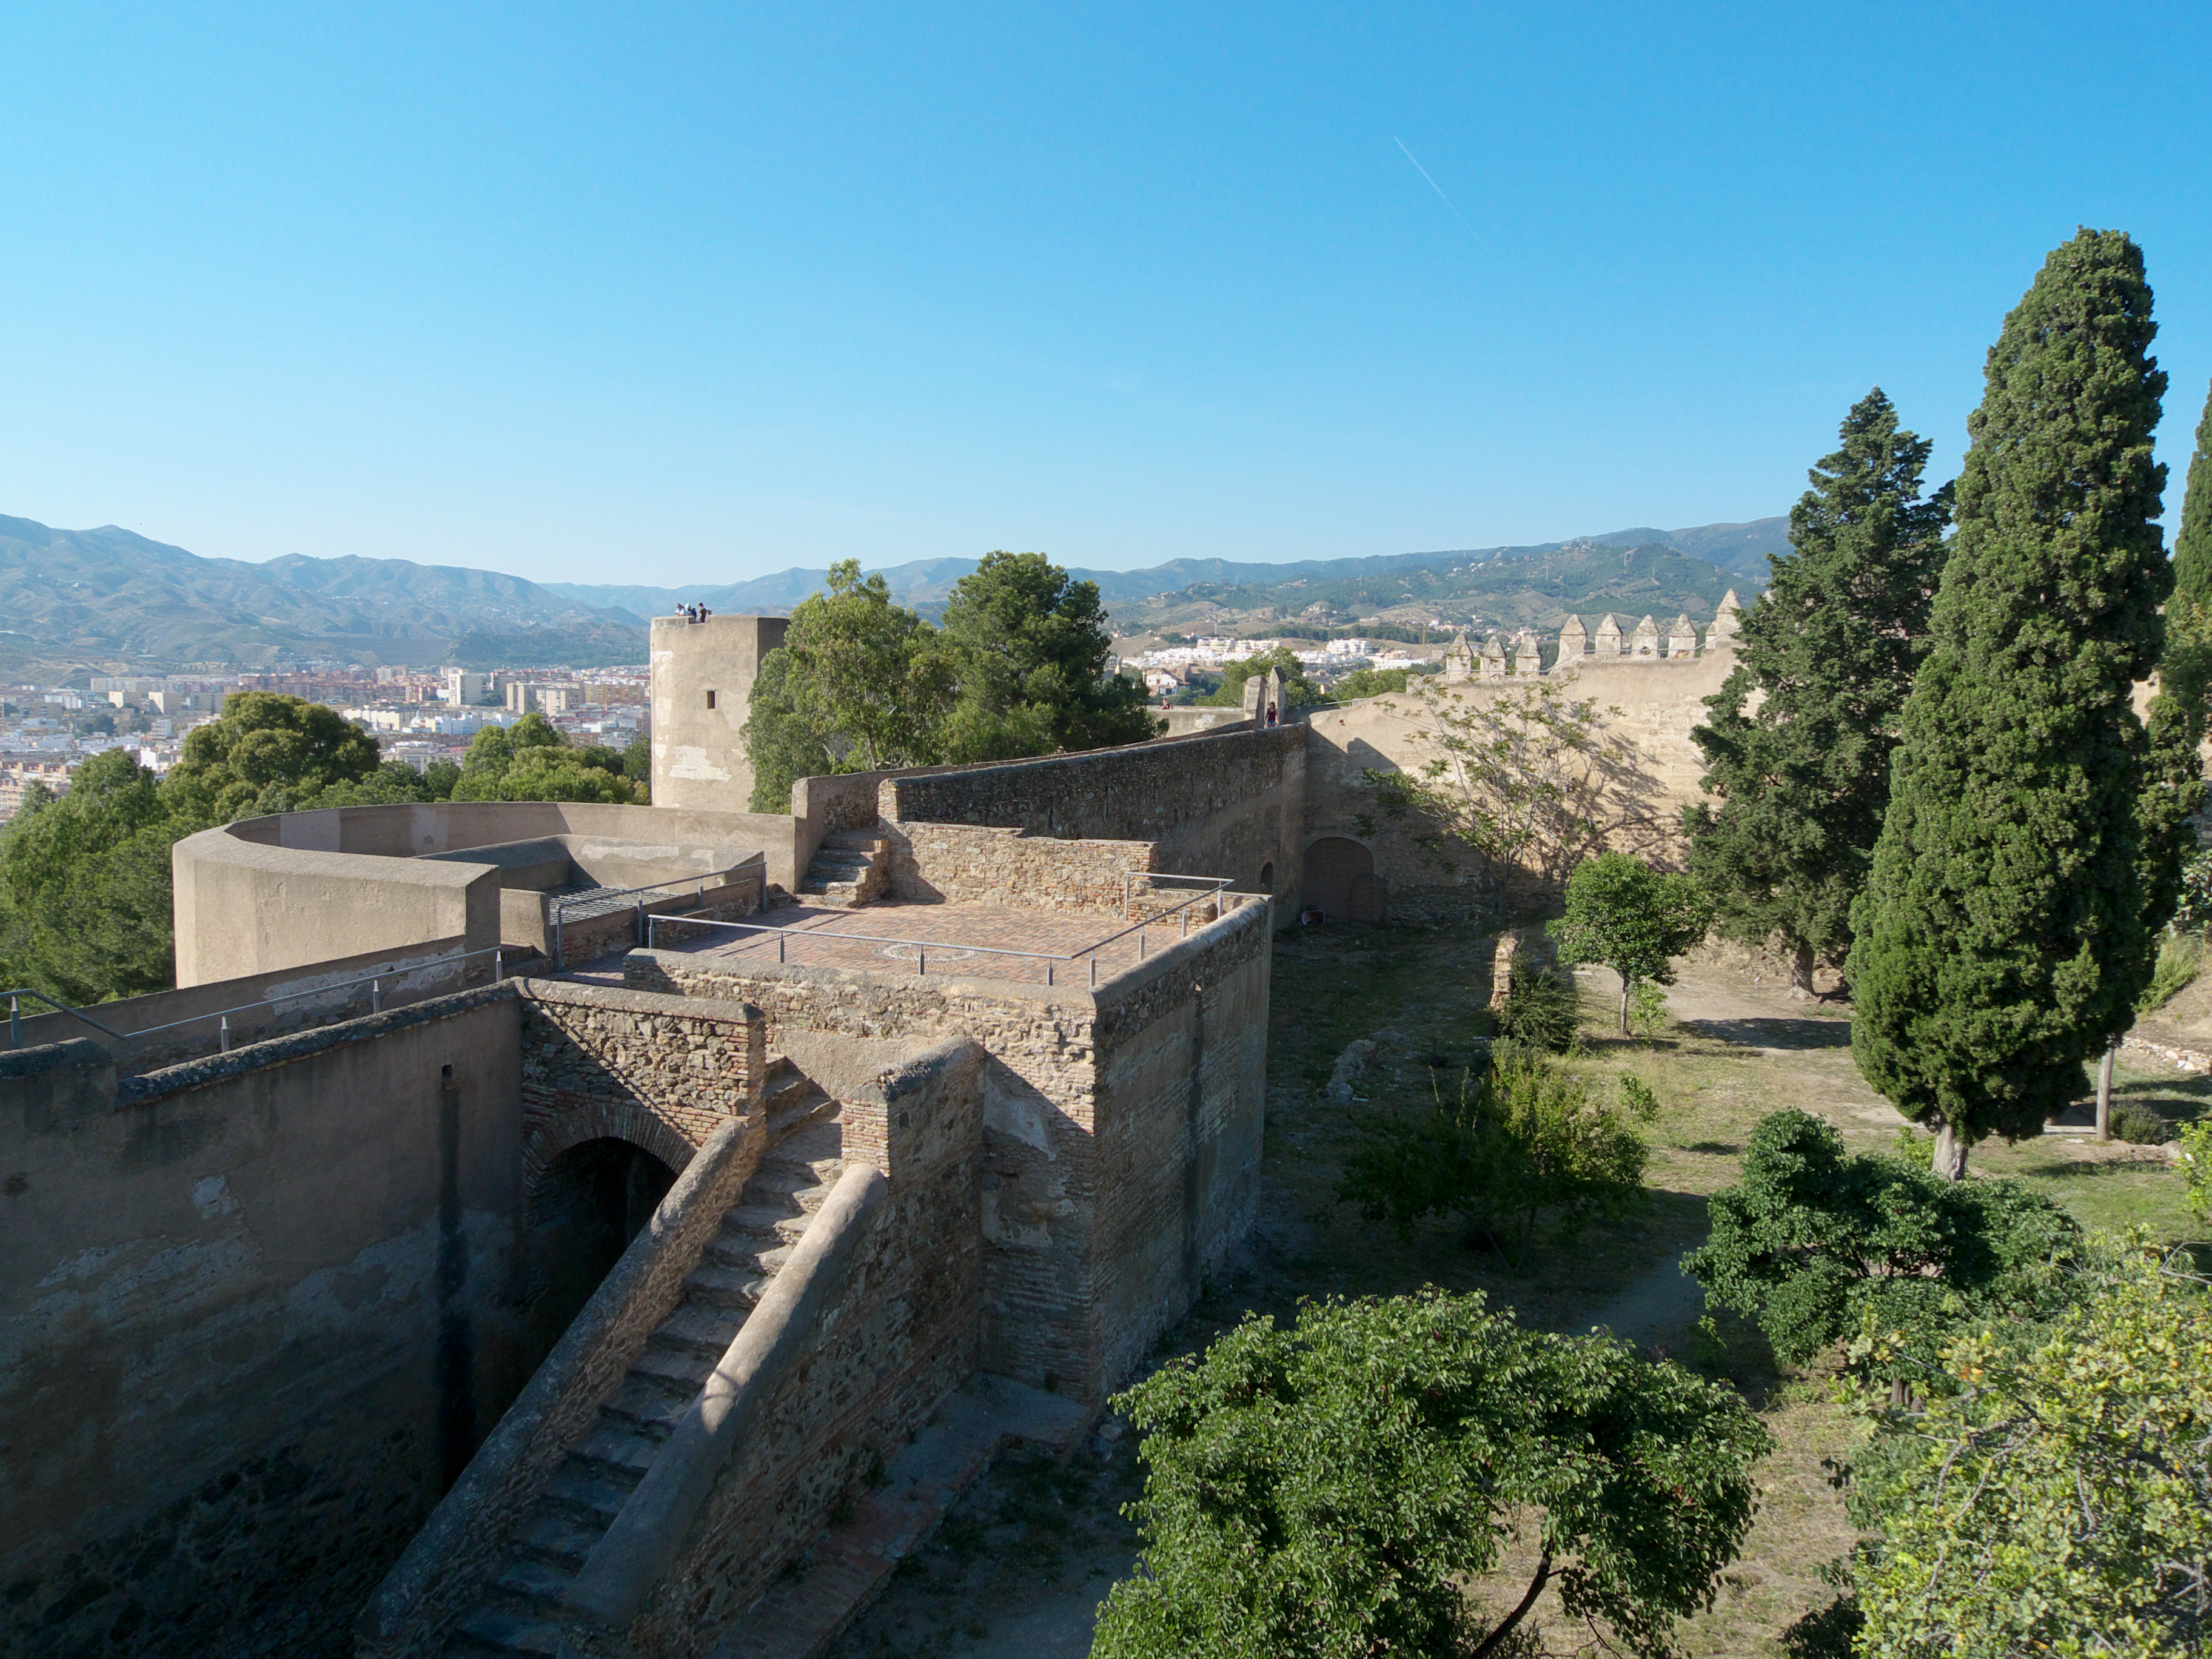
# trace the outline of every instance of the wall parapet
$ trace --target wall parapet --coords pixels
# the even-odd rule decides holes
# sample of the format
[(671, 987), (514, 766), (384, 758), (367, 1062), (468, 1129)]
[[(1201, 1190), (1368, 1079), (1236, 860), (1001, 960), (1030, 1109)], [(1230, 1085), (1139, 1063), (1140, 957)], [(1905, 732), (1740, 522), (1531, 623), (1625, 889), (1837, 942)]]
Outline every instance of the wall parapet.
[(449, 1624), (472, 1606), (502, 1559), (513, 1529), (615, 1393), (654, 1328), (677, 1307), (684, 1285), (762, 1156), (757, 1125), (740, 1118), (723, 1124), (686, 1165), (643, 1231), (632, 1242), (363, 1608), (355, 1625), (358, 1659), (417, 1659), (441, 1650)]

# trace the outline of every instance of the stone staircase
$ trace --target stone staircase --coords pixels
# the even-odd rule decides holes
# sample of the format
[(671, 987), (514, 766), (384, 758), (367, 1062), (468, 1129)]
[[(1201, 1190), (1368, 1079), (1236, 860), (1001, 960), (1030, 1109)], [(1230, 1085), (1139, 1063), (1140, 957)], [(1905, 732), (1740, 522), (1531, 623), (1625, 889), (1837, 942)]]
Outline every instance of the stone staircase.
[(798, 1243), (843, 1170), (842, 1129), (836, 1103), (780, 1058), (767, 1079), (768, 1151), (685, 1283), (684, 1300), (652, 1333), (618, 1390), (510, 1535), (506, 1559), (478, 1603), (458, 1621), (444, 1650), (449, 1656), (556, 1654), (566, 1618), (560, 1599), (653, 1462), (661, 1447)]
[(864, 905), (883, 896), (889, 887), (889, 843), (878, 829), (835, 831), (827, 836), (813, 856), (799, 887), (802, 902), (833, 908), (850, 908)]

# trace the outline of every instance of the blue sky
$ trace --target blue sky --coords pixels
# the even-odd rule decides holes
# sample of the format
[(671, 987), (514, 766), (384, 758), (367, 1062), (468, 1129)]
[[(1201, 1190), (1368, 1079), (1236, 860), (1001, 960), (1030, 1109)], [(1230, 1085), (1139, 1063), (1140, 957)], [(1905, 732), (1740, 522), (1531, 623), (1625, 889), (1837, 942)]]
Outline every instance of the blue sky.
[(2048, 249), (2083, 223), (2129, 229), (2146, 248), (2172, 387), (2161, 438), (2171, 520), (2212, 362), (2212, 8), (2197, 5), (927, 8), (324, 6), (198, 10), (46, 4), (0, 9), (7, 94), (0, 130), (0, 511), (77, 527), (113, 522), (214, 556), (395, 556), (572, 580), (717, 581), (852, 555), (878, 564), (1010, 546), (1106, 568), (1192, 555), (1273, 559), (1473, 546), (1784, 512), (1850, 401), (1879, 381), (1954, 471), (1986, 347)]

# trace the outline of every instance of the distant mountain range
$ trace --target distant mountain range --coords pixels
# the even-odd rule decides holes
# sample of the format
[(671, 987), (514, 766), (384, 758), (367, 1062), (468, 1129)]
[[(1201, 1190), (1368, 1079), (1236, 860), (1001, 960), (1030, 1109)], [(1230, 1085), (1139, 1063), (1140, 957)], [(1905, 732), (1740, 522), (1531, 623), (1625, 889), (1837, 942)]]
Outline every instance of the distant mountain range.
[[(1749, 590), (1764, 590), (1769, 557), (1787, 549), (1787, 519), (1777, 516), (1741, 524), (1719, 524), (1670, 531), (1643, 527), (1529, 546), (1452, 550), (1280, 563), (1182, 558), (1140, 570), (1121, 572), (1073, 568), (1071, 574), (1096, 582), (1109, 605), (1146, 599), (1201, 585), (1256, 588), (1296, 582), (1367, 579), (1385, 573), (1541, 557), (1582, 545), (1632, 549), (1662, 543), (1719, 568)], [(827, 570), (798, 568), (738, 583), (673, 587), (548, 583), (546, 590), (582, 604), (647, 616), (672, 614), (679, 605), (702, 603), (717, 611), (737, 614), (787, 612), (825, 581)], [(880, 568), (896, 601), (912, 609), (941, 606), (956, 581), (977, 568), (976, 559), (938, 558)]]
[[(0, 679), (54, 681), (128, 669), (263, 668), (325, 659), (368, 665), (588, 665), (644, 660), (647, 617), (697, 602), (725, 613), (787, 611), (821, 585), (827, 571), (797, 568), (740, 583), (671, 587), (536, 582), (490, 571), (393, 559), (283, 557), (263, 563), (206, 558), (113, 526), (75, 532), (0, 515)], [(1182, 608), (1221, 609), (1231, 597), (1250, 605), (1304, 604), (1326, 592), (1350, 603), (1429, 603), (1434, 595), (1510, 592), (1521, 608), (1573, 608), (1591, 599), (1650, 597), (1656, 606), (1733, 584), (1747, 598), (1765, 586), (1767, 558), (1787, 545), (1784, 519), (1666, 531), (1642, 528), (1528, 547), (1446, 550), (1280, 564), (1182, 558), (1139, 572), (1074, 571), (1129, 618)], [(977, 561), (941, 557), (884, 569), (897, 602), (933, 614)]]

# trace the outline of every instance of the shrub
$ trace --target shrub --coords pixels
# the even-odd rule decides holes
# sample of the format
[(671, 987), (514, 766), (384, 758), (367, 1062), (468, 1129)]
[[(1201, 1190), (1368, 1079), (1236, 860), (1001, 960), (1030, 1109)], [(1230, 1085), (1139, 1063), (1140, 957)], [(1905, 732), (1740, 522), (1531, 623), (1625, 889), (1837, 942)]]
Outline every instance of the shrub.
[(1437, 1097), (1433, 1111), (1416, 1121), (1384, 1121), (1348, 1161), (1339, 1200), (1358, 1204), (1367, 1219), (1391, 1219), (1409, 1237), (1417, 1221), (1436, 1212), (1462, 1215), (1502, 1253), (1519, 1261), (1545, 1217), (1569, 1240), (1590, 1219), (1619, 1214), (1638, 1197), (1650, 1150), (1631, 1121), (1655, 1117), (1657, 1102), (1647, 1086), (1625, 1075), (1613, 1100), (1594, 1092), (1581, 1077), (1563, 1072), (1540, 1051), (1509, 1039), (1494, 1045), (1489, 1066), (1479, 1083), (1466, 1076), (1456, 1103)]
[(1565, 1053), (1575, 1043), (1579, 1016), (1579, 996), (1571, 979), (1556, 969), (1540, 966), (1526, 952), (1515, 955), (1508, 994), (1492, 1016), (1500, 1033), (1511, 1040), (1555, 1053)]
[(1942, 1348), (1924, 1413), (1873, 1442), (1854, 1462), (1849, 1493), (1851, 1517), (1868, 1534), (1851, 1571), (1864, 1623), (1856, 1649), (1866, 1659), (2007, 1659), (2022, 1654), (2175, 1656), (2204, 1651), (2207, 1577), (2212, 1565), (2212, 1306), (2194, 1278), (2160, 1271), (2160, 1252), (2130, 1251), (2081, 1274), (2069, 1304), (2045, 1323), (1998, 1322), (1959, 1333)]
[(1683, 1268), (1707, 1289), (1709, 1299), (1756, 1320), (1784, 1363), (1801, 1364), (1848, 1336), (1853, 1369), (1901, 1386), (1931, 1370), (1940, 1348), (1962, 1319), (1975, 1314), (2039, 1315), (2064, 1303), (2056, 1272), (2078, 1250), (2080, 1228), (2045, 1196), (2012, 1180), (1944, 1182), (1925, 1165), (1893, 1156), (1849, 1153), (1834, 1126), (1802, 1111), (1786, 1110), (1765, 1117), (1752, 1133), (1739, 1184), (1712, 1195), (1710, 1242), (1686, 1257)]
[(2197, 978), (2203, 969), (2204, 947), (2203, 939), (2194, 934), (2167, 934), (2161, 938), (2151, 981), (2136, 1003), (2138, 1013), (2151, 1012), (2165, 1005)]
[(2109, 1119), (2111, 1132), (2117, 1139), (2131, 1144), (2151, 1146), (2163, 1145), (2172, 1139), (2172, 1126), (2162, 1115), (2137, 1103), (2128, 1102), (2114, 1104)]

